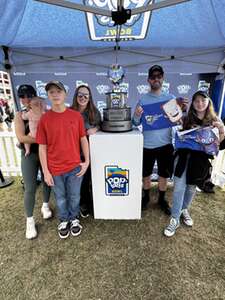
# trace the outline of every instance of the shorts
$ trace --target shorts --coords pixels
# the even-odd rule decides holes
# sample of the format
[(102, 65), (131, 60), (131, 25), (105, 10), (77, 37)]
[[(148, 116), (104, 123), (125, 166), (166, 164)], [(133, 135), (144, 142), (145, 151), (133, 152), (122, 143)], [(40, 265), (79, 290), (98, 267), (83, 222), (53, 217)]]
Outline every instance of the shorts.
[(172, 145), (173, 144), (167, 144), (167, 145), (160, 147), (152, 149), (143, 148), (143, 177), (147, 177), (151, 175), (152, 174), (155, 161), (157, 161), (158, 170), (158, 174), (160, 177), (167, 178), (171, 178), (173, 173), (174, 153), (174, 149)]

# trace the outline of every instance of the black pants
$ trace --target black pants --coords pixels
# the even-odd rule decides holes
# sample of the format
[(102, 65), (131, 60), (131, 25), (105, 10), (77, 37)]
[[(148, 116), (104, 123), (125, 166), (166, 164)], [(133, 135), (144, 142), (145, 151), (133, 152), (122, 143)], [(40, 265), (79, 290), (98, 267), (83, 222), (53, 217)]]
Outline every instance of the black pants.
[(81, 209), (83, 209), (87, 210), (92, 213), (93, 211), (93, 202), (92, 191), (91, 174), (91, 170), (90, 165), (84, 175), (83, 180), (81, 186), (81, 192), (80, 205)]

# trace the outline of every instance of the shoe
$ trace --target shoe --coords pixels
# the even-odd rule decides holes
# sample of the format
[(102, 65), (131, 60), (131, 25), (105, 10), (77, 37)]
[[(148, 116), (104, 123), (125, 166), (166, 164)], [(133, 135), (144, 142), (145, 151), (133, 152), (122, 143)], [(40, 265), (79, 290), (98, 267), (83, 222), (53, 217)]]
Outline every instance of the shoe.
[(171, 218), (170, 220), (170, 224), (166, 227), (164, 231), (164, 235), (168, 237), (172, 237), (175, 233), (177, 228), (178, 228), (180, 224), (179, 221), (174, 218)]
[(67, 238), (68, 237), (70, 233), (69, 227), (69, 223), (68, 221), (65, 221), (61, 222), (58, 226), (58, 233), (60, 238), (63, 239)]
[(90, 216), (89, 212), (87, 208), (81, 208), (80, 211), (80, 215), (82, 218), (86, 218)]
[(193, 221), (187, 209), (183, 209), (182, 212), (181, 216), (182, 218), (183, 223), (187, 226), (192, 227), (193, 225)]
[(43, 219), (45, 219), (46, 220), (51, 218), (52, 216), (52, 212), (50, 208), (48, 207), (50, 206), (42, 206), (41, 209), (41, 213), (43, 217)]
[(81, 233), (82, 227), (80, 224), (79, 219), (73, 219), (75, 220), (71, 221), (70, 228), (71, 233), (73, 236), (77, 236)]
[(161, 210), (167, 215), (171, 215), (171, 210), (169, 205), (167, 201), (165, 199), (163, 200), (159, 200), (158, 203), (160, 207)]
[(37, 232), (34, 219), (33, 217), (29, 217), (27, 218), (26, 227), (26, 238), (29, 239), (33, 239), (37, 237)]

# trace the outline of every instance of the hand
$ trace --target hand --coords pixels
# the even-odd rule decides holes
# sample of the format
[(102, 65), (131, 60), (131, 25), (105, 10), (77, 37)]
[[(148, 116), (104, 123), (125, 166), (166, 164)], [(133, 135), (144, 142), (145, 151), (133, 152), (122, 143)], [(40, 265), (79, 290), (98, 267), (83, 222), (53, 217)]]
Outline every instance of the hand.
[(218, 128), (220, 131), (220, 129), (224, 129), (224, 125), (219, 121), (214, 121), (212, 124), (213, 126)]
[(84, 175), (89, 165), (89, 161), (84, 161), (86, 162), (80, 163), (81, 169), (79, 173), (77, 173), (77, 177), (80, 177)]
[(187, 98), (180, 97), (176, 98), (177, 103), (181, 108), (182, 111), (185, 112), (187, 111), (189, 103), (189, 99)]
[(143, 112), (143, 108), (139, 105), (138, 105), (135, 110), (134, 114), (138, 117), (142, 117), (141, 116)]
[(88, 136), (91, 135), (95, 134), (98, 130), (98, 128), (96, 127), (92, 128), (87, 129), (87, 134)]
[(52, 175), (51, 176), (50, 172), (46, 172), (45, 174), (44, 172), (44, 179), (47, 185), (50, 186), (54, 186), (54, 181)]

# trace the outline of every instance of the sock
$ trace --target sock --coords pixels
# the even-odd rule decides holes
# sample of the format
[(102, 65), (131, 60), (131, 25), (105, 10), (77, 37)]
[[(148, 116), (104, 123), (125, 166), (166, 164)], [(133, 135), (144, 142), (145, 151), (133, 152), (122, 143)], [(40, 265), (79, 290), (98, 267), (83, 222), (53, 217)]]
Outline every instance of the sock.
[(147, 203), (148, 202), (150, 201), (150, 196), (149, 195), (150, 189), (143, 189), (142, 192), (142, 200)]
[(49, 207), (48, 202), (43, 202), (42, 207), (44, 208), (48, 208)]
[(34, 217), (32, 215), (31, 217), (27, 217), (27, 223), (33, 223), (34, 221)]

